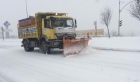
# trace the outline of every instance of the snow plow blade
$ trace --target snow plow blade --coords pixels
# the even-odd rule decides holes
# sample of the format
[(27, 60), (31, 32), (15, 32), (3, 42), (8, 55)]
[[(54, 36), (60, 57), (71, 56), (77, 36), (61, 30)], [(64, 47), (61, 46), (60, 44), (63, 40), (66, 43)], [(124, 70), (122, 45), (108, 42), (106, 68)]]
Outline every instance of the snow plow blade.
[(75, 39), (65, 39), (65, 37), (63, 37), (63, 55), (65, 56), (74, 55), (79, 53), (88, 46), (88, 43), (91, 38), (90, 39), (89, 34), (87, 34), (87, 38)]

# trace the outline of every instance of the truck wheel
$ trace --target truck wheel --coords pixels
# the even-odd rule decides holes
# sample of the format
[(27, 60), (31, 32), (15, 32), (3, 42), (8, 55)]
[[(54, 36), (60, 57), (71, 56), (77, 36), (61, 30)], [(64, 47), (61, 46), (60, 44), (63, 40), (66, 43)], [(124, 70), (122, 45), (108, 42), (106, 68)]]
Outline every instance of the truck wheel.
[(47, 47), (47, 54), (50, 54), (50, 49), (51, 48)]
[(41, 49), (44, 54), (47, 54), (45, 53), (50, 54), (50, 48), (47, 46), (45, 41), (42, 41), (41, 45)]
[(30, 47), (30, 49), (29, 47), (30, 51), (34, 51), (34, 47)]
[(30, 51), (30, 49), (27, 41), (25, 41), (23, 42), (24, 48), (25, 51)]

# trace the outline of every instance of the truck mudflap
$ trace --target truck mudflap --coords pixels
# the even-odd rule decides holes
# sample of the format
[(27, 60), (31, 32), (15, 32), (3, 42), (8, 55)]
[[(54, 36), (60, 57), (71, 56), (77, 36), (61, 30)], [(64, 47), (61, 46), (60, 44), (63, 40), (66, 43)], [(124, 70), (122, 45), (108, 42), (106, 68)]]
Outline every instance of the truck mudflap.
[(88, 46), (88, 43), (91, 38), (90, 39), (89, 34), (87, 34), (87, 38), (79, 39), (65, 39), (65, 37), (63, 37), (63, 55), (66, 56), (78, 54)]

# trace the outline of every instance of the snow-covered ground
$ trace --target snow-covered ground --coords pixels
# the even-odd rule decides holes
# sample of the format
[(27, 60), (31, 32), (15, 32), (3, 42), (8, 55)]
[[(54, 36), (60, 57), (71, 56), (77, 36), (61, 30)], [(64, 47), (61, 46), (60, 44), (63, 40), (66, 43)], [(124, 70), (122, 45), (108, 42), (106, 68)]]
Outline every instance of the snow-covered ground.
[(4, 42), (1, 38), (0, 41), (0, 82), (140, 82), (140, 52), (130, 52), (114, 51), (98, 50), (94, 49), (94, 47), (120, 49), (136, 50), (140, 50), (140, 46), (139, 41), (140, 43), (140, 37), (114, 37), (109, 39), (106, 37), (102, 37), (98, 38), (92, 38), (92, 39), (89, 43), (89, 47), (79, 54), (73, 56), (65, 57), (62, 55), (62, 51), (60, 50), (54, 50), (51, 54), (47, 54), (45, 55), (40, 52), (39, 49), (35, 49), (35, 51), (33, 52), (25, 52), (23, 48), (19, 46), (21, 46), (21, 40), (17, 39), (6, 39)]
[(110, 39), (106, 37), (100, 37), (92, 39), (89, 43), (90, 46), (91, 44), (93, 48), (109, 49), (119, 50), (130, 51), (139, 51), (140, 53), (140, 42), (139, 44), (140, 40), (140, 37), (111, 37)]

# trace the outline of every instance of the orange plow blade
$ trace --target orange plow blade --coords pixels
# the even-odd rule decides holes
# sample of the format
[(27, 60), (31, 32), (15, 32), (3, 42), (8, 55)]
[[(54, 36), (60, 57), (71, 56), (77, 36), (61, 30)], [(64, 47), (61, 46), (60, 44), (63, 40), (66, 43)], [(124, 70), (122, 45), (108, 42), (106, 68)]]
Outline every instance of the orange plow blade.
[(65, 39), (65, 37), (63, 37), (63, 55), (67, 56), (70, 55), (78, 54), (79, 53), (88, 46), (88, 43), (91, 38), (89, 37), (89, 33), (87, 38), (79, 39)]

